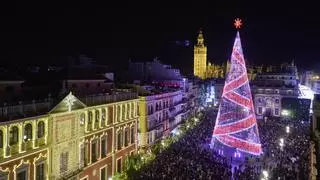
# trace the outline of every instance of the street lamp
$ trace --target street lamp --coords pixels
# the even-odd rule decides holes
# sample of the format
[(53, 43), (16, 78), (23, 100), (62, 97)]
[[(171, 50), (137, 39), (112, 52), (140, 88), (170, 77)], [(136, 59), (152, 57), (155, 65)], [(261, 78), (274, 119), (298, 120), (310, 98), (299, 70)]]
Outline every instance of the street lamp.
[(286, 126), (286, 133), (290, 133), (290, 127), (288, 126)]
[(282, 110), (281, 113), (282, 116), (289, 116), (290, 115), (290, 111), (286, 110)]
[(264, 170), (262, 172), (263, 176), (262, 180), (263, 179), (267, 180), (269, 176), (269, 175), (268, 171)]
[(282, 151), (283, 149), (284, 143), (284, 139), (282, 138), (280, 138), (280, 143), (279, 144)]

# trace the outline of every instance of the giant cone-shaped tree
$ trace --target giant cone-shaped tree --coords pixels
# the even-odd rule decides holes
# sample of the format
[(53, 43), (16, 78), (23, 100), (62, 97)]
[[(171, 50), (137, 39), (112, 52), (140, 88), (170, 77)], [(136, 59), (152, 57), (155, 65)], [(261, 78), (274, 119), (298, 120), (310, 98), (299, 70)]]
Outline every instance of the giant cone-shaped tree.
[(245, 154), (254, 155), (260, 155), (262, 152), (259, 135), (250, 88), (247, 73), (247, 71), (243, 54), (242, 49), (239, 32), (238, 31), (235, 40), (231, 57), (231, 64), (229, 72), (227, 75), (219, 108), (213, 133), (212, 142), (212, 146), (219, 154), (235, 156), (236, 157), (241, 155), (240, 151), (245, 152)]

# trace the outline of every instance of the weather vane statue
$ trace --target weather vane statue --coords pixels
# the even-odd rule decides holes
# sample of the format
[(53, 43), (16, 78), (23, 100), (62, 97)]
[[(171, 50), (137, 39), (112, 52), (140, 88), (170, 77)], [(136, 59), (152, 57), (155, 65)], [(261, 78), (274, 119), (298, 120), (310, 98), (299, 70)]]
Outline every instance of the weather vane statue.
[[(262, 150), (259, 135), (253, 103), (251, 91), (250, 89), (246, 66), (241, 44), (240, 35), (238, 30), (235, 40), (231, 57), (231, 61), (230, 70), (226, 78), (215, 124), (212, 137), (211, 147), (217, 151), (220, 155), (236, 157), (234, 158), (243, 160), (246, 155), (254, 155), (258, 156), (262, 154)], [(242, 24), (241, 19), (237, 18), (234, 22), (236, 29), (240, 28)]]

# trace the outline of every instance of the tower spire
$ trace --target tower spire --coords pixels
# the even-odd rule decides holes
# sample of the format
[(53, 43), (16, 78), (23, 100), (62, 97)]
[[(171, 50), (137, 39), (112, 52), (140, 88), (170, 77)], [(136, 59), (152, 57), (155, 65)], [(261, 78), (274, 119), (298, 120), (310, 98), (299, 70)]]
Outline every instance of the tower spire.
[(197, 40), (197, 44), (198, 46), (202, 46), (203, 48), (204, 44), (204, 40), (203, 35), (202, 28), (200, 28)]

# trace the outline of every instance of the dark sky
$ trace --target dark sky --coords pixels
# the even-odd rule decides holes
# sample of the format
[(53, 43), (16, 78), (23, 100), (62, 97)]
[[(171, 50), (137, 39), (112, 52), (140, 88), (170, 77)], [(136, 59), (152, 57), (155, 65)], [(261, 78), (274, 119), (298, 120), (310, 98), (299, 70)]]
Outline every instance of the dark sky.
[(172, 64), (177, 67), (191, 69), (193, 58), (193, 44), (188, 47), (179, 46), (172, 42), (179, 40), (189, 40), (194, 44), (199, 28), (203, 28), (206, 43), (208, 47), (208, 59), (213, 62), (221, 63), (230, 57), (232, 45), (236, 32), (232, 23), (236, 17), (242, 18), (245, 26), (241, 30), (241, 35), (245, 56), (250, 64), (271, 64), (290, 61), (294, 59), (302, 68), (319, 68), (320, 60), (320, 40), (320, 27), (317, 6), (287, 3), (265, 4), (260, 3), (254, 4), (210, 3), (178, 4), (166, 4), (124, 3), (116, 5), (107, 3), (101, 4), (34, 4), (28, 1), (24, 4), (17, 4), (13, 6), (8, 6), (1, 11), (0, 40), (1, 47), (0, 52), (1, 63), (8, 64), (64, 63), (68, 55), (84, 54), (91, 57), (102, 63), (109, 64), (118, 64), (127, 62), (129, 58), (135, 61), (149, 60), (157, 56), (163, 62)]

